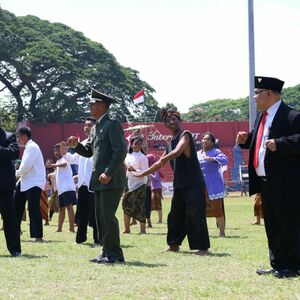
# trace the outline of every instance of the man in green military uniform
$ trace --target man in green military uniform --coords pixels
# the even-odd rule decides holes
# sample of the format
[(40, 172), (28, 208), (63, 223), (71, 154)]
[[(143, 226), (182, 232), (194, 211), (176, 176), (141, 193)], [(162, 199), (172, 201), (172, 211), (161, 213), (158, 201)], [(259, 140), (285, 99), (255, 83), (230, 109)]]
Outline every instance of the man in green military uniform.
[(122, 127), (118, 121), (110, 119), (108, 113), (110, 104), (118, 101), (109, 96), (92, 89), (92, 95), (90, 103), (91, 115), (98, 120), (92, 129), (86, 145), (79, 143), (77, 137), (72, 136), (68, 138), (67, 144), (79, 154), (86, 157), (93, 157), (93, 169), (90, 184), (90, 190), (95, 191), (95, 207), (97, 224), (101, 224), (103, 248), (102, 254), (98, 257), (91, 260), (91, 262), (108, 264), (119, 263), (124, 263), (124, 258), (120, 243), (119, 228), (118, 221), (115, 215), (122, 194), (126, 183), (126, 178), (124, 164), (124, 160), (126, 156), (126, 146)]

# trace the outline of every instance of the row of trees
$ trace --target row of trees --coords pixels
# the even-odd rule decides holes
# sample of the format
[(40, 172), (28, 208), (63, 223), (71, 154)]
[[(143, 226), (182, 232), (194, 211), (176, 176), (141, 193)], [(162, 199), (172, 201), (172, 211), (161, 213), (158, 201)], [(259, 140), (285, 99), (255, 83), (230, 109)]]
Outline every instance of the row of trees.
[[(112, 54), (105, 49), (102, 44), (91, 41), (82, 34), (61, 23), (51, 23), (32, 16), (18, 17), (0, 7), (0, 109), (7, 124), (11, 127), (17, 121), (29, 119), (35, 122), (81, 122), (88, 113), (88, 107), (90, 88), (93, 87), (113, 96), (120, 100), (119, 104), (113, 106), (111, 111), (113, 116), (122, 122), (129, 121), (160, 121), (158, 102), (153, 97), (154, 89), (146, 82), (139, 78), (139, 72), (130, 68), (120, 65)], [(220, 99), (212, 100), (192, 106), (187, 114), (183, 114), (183, 118), (187, 121), (233, 121), (248, 120), (248, 98), (235, 99)], [(284, 89), (284, 97), (287, 103), (300, 110), (300, 84), (292, 88)], [(133, 95), (142, 88), (145, 92), (145, 104), (137, 106), (132, 105)], [(176, 108), (173, 103), (167, 103), (167, 107)]]
[[(248, 120), (249, 112), (249, 97), (248, 97), (235, 100), (231, 99), (220, 99), (212, 100), (192, 106), (187, 114), (184, 115), (185, 120), (193, 122), (226, 121), (237, 121)], [(300, 111), (300, 84), (294, 87), (290, 87), (283, 90), (283, 97), (284, 101), (294, 108)]]

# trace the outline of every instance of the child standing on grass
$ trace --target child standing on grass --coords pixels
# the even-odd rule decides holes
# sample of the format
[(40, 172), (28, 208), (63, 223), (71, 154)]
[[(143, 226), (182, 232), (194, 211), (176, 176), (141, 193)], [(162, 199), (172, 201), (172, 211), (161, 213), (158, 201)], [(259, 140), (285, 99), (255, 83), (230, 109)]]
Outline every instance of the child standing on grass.
[(57, 159), (56, 163), (51, 166), (56, 168), (56, 182), (58, 194), (59, 202), (59, 206), (58, 227), (56, 232), (62, 232), (62, 228), (65, 217), (65, 209), (67, 208), (69, 220), (69, 232), (75, 232), (74, 227), (74, 214), (73, 205), (76, 204), (76, 190), (75, 185), (72, 174), (72, 170), (70, 165), (62, 156), (60, 152), (60, 144), (56, 144), (54, 147), (54, 155)]
[[(158, 170), (149, 175), (150, 180), (151, 192), (151, 211), (154, 210), (158, 212), (158, 222), (156, 223), (161, 224), (162, 222), (162, 185), (161, 180), (163, 177), (162, 173)], [(148, 164), (149, 162), (149, 167), (151, 166), (158, 160), (154, 154), (147, 154)]]

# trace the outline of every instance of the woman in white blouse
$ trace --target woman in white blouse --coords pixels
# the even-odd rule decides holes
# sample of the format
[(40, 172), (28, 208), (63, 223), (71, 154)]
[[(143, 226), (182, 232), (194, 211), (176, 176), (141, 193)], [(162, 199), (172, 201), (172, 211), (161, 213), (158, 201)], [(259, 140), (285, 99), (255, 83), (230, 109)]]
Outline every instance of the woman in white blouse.
[(123, 233), (130, 233), (130, 217), (134, 218), (140, 222), (140, 234), (145, 234), (146, 232), (145, 197), (146, 186), (147, 180), (147, 176), (139, 178), (132, 176), (131, 171), (142, 172), (148, 168), (148, 162), (147, 158), (142, 149), (142, 145), (143, 141), (140, 137), (133, 137), (130, 141), (130, 147), (127, 155), (125, 160), (125, 164), (127, 169), (128, 191), (123, 195), (122, 200), (122, 205), (124, 212), (124, 222), (125, 228)]

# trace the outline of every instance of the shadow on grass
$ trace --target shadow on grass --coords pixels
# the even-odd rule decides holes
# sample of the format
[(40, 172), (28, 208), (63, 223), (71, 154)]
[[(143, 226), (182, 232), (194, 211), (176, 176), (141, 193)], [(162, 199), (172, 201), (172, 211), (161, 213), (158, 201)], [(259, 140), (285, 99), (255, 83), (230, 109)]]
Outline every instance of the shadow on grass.
[[(77, 245), (89, 246), (87, 247), (94, 248), (102, 248), (102, 244), (101, 246), (98, 246), (94, 247), (94, 243), (80, 243)], [(131, 245), (127, 245), (121, 244), (121, 248), (135, 248), (135, 246)]]
[(33, 240), (21, 240), (22, 243), (31, 243), (40, 244), (55, 243), (65, 243), (65, 241), (59, 240), (45, 240), (42, 242), (37, 242)]
[(29, 259), (33, 259), (48, 258), (48, 256), (46, 255), (41, 255), (25, 254), (21, 254), (21, 256), (17, 257), (13, 257), (10, 255), (0, 255), (0, 258), (6, 258), (8, 257), (14, 259), (22, 258)]
[(85, 243), (77, 243), (75, 244), (80, 245), (87, 246), (91, 248), (100, 248), (103, 246), (99, 244), (100, 245), (97, 245), (96, 247), (94, 243), (86, 242), (88, 243), (83, 242)]
[(167, 233), (155, 233), (147, 232), (147, 235), (159, 235), (164, 236), (162, 235), (167, 235)]
[(121, 248), (134, 248), (137, 246), (129, 245), (125, 245), (121, 244)]
[(232, 256), (228, 253), (213, 253), (209, 252), (207, 256), (216, 257), (223, 257)]
[(157, 263), (147, 263), (140, 261), (125, 261), (127, 262), (123, 265), (126, 266), (131, 266), (142, 267), (153, 268), (160, 267), (164, 267), (168, 266), (167, 264)]
[[(220, 239), (224, 239), (224, 240), (229, 239), (246, 239), (249, 237), (247, 236), (241, 236), (235, 235), (227, 236), (226, 234), (226, 237)], [(219, 239), (221, 238), (218, 236), (211, 236), (209, 237), (215, 239)]]
[(183, 251), (179, 251), (181, 252), (177, 252), (178, 254), (182, 253), (183, 254), (193, 255), (194, 257), (198, 256), (199, 257), (208, 257), (206, 256), (215, 257), (224, 257), (231, 256), (231, 254), (227, 253), (214, 253), (209, 251), (207, 255), (196, 255), (195, 252)]

